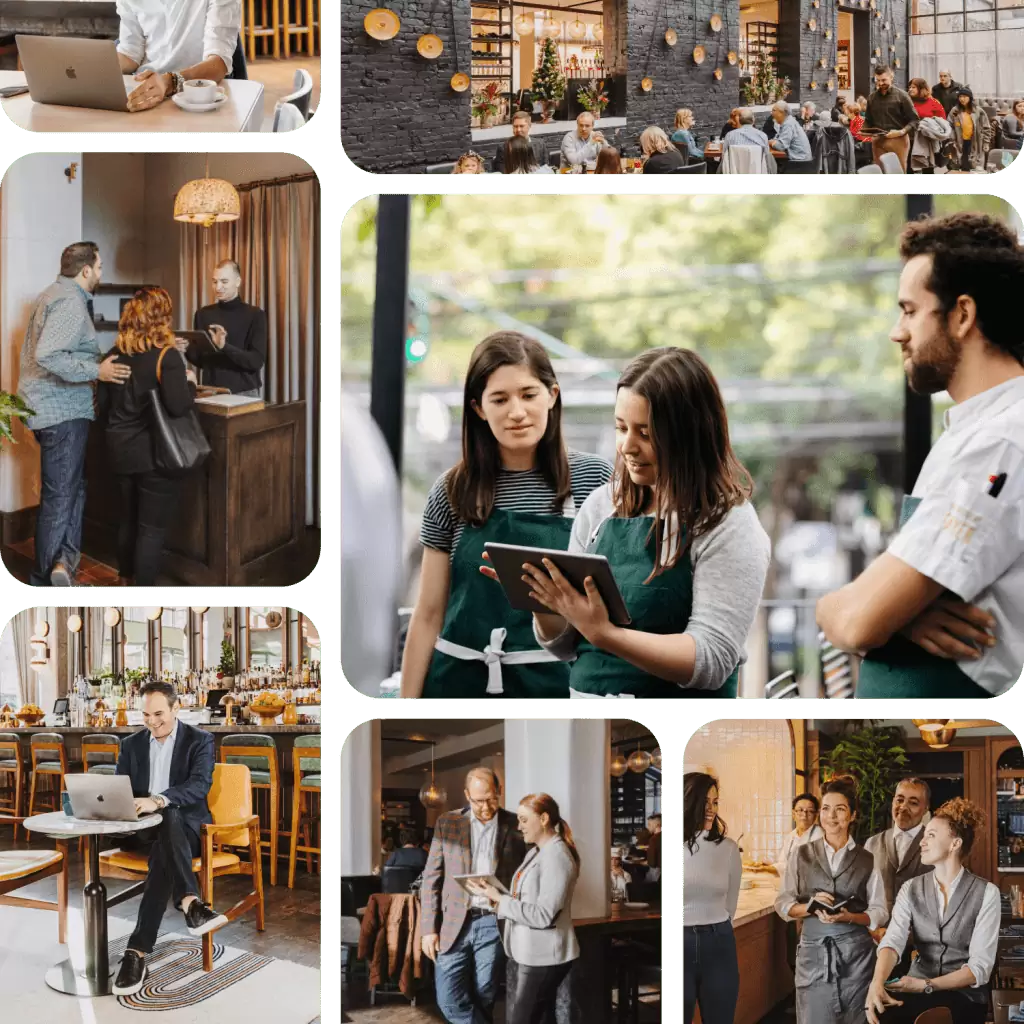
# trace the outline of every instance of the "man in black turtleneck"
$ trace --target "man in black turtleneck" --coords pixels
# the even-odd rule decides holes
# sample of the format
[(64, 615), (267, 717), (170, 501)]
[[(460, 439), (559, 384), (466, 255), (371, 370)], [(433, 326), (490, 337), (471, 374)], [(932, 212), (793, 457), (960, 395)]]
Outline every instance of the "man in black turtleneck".
[(224, 260), (215, 268), (213, 281), (217, 302), (199, 309), (194, 315), (194, 329), (208, 331), (218, 351), (201, 351), (194, 344), (188, 348), (187, 359), (203, 370), (203, 384), (226, 388), (234, 394), (263, 397), (263, 373), (267, 352), (267, 323), (264, 311), (239, 299), (241, 276), (239, 266), (231, 260)]

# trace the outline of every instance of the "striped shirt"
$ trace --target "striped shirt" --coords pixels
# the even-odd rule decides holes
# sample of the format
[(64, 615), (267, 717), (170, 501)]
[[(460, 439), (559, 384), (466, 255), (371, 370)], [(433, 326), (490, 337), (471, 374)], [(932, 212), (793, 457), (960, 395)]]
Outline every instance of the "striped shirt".
[[(496, 482), (494, 507), (510, 511), (539, 514), (559, 514), (562, 510), (556, 506), (556, 495), (538, 469), (519, 471), (501, 469)], [(451, 553), (456, 549), (465, 524), (457, 517), (448, 499), (445, 472), (433, 485), (428, 497), (422, 520), (420, 539), (424, 546)], [(612, 466), (602, 457), (568, 450), (568, 458), (572, 496), (577, 512), (589, 494), (609, 481), (612, 473)]]

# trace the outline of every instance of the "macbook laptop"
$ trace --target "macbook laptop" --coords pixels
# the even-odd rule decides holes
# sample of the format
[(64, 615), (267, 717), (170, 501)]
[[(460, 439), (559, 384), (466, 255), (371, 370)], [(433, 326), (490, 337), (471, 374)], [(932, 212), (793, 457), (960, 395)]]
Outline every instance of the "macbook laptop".
[(40, 103), (127, 112), (127, 97), (137, 84), (131, 79), (125, 79), (120, 69), (115, 41), (64, 37), (15, 35), (16, 40), (30, 95), (33, 101)]
[(74, 817), (84, 820), (117, 821), (138, 821), (130, 780), (126, 775), (108, 775), (84, 773), (65, 775), (65, 783), (71, 802)]

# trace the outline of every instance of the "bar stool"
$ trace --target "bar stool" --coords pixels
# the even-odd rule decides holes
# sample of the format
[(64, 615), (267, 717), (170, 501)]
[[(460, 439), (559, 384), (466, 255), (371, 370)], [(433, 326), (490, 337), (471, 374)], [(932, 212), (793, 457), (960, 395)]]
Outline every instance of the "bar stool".
[[(233, 734), (223, 737), (218, 760), (226, 764), (244, 764), (249, 768), (251, 789), (256, 797), (259, 791), (266, 791), (269, 814), (270, 829), (260, 827), (260, 848), (270, 850), (270, 885), (277, 885), (277, 870), (280, 806), (281, 797), (280, 774), (276, 745), (273, 737), (265, 734)], [(269, 832), (269, 841), (263, 840), (262, 836)], [(256, 810), (259, 814), (259, 800), (255, 799)]]
[[(46, 798), (46, 810), (55, 811), (61, 810), (61, 793), (64, 787), (64, 779), (70, 767), (79, 767), (68, 763), (64, 741), (62, 734), (42, 732), (30, 736), (31, 776), (28, 817), (36, 813), (37, 787), (40, 778), (55, 780), (56, 786), (48, 792), (39, 795)], [(31, 841), (31, 833), (27, 833), (28, 840)]]
[(82, 737), (81, 750), (83, 766), (86, 772), (94, 774), (112, 775), (116, 774), (116, 767), (120, 749), (120, 740), (118, 736), (109, 734), (93, 734)]
[[(305, 36), (305, 52), (312, 57), (317, 51), (316, 33), (320, 26), (317, 16), (317, 5), (315, 0), (282, 0), (284, 8), (282, 30), (284, 45), (284, 56), (287, 60), (291, 55), (292, 36)], [(296, 54), (302, 50), (297, 46)]]
[[(293, 779), (292, 820), (291, 825), (288, 888), (294, 888), (297, 853), (305, 854), (308, 873), (312, 873), (312, 854), (318, 855), (318, 873), (321, 866), (319, 861), (320, 847), (311, 845), (310, 832), (311, 826), (319, 829), (321, 777), (321, 764), (320, 759), (321, 735), (296, 736), (292, 753)], [(301, 827), (304, 844), (297, 843)], [(309, 801), (308, 807), (304, 807), (307, 797)]]
[[(22, 797), (24, 782), (24, 764), (21, 757), (19, 738), (16, 733), (2, 732), (0, 736), (0, 793), (0, 817), (14, 817), (13, 830), (13, 839), (17, 843), (17, 834), (21, 813)], [(10, 796), (12, 783), (11, 776), (13, 776), (13, 796)]]
[[(272, 38), (273, 55), (274, 59), (281, 59), (281, 43), (280, 32), (281, 26), (279, 0), (244, 0), (242, 34), (250, 63), (256, 60), (256, 41), (258, 37)], [(256, 20), (257, 9), (259, 10), (260, 20)]]

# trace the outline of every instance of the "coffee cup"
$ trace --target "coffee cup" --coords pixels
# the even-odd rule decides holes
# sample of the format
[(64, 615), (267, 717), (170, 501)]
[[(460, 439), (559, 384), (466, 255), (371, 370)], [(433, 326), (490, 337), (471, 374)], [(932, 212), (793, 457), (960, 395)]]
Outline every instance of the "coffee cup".
[(217, 84), (213, 80), (201, 79), (185, 81), (183, 95), (187, 103), (197, 105), (212, 103), (218, 98), (219, 92)]

